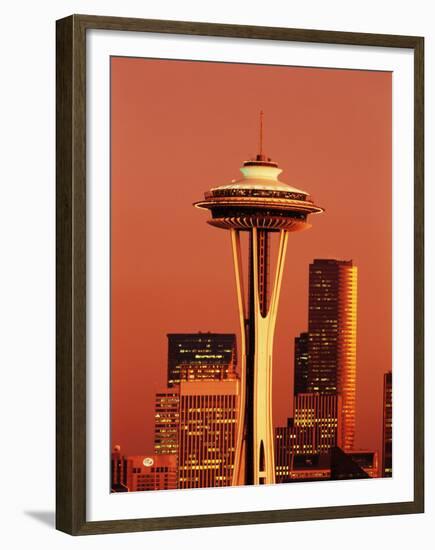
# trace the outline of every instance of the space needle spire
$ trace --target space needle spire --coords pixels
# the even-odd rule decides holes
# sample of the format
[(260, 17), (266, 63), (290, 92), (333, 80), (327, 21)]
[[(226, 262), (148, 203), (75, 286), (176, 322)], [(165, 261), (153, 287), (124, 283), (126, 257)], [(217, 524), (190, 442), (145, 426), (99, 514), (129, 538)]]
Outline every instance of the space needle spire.
[(262, 110), (260, 110), (260, 115), (259, 134), (259, 156), (261, 157), (263, 153), (263, 120), (264, 114)]

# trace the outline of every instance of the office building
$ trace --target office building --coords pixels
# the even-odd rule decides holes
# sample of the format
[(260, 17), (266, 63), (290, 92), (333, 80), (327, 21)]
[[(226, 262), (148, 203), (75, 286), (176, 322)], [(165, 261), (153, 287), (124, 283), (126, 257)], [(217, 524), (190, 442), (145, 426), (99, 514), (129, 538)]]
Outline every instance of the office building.
[(129, 492), (155, 490), (173, 489), (177, 489), (177, 460), (175, 455), (144, 455), (122, 456), (120, 446), (116, 445), (112, 453), (111, 468), (111, 492)]
[(343, 451), (352, 450), (354, 445), (356, 414), (356, 345), (357, 323), (357, 269), (352, 262), (329, 259), (316, 259), (309, 267), (309, 295), (308, 362), (307, 389), (309, 393), (333, 394), (338, 393), (342, 399), (341, 437)]
[(175, 455), (162, 455), (142, 455), (128, 456), (124, 457), (124, 468), (125, 472), (124, 476), (125, 484), (129, 492), (142, 491), (177, 489), (177, 464)]
[(200, 332), (189, 334), (168, 334), (168, 386), (173, 387), (182, 380), (219, 380), (234, 377), (235, 373), (237, 360), (236, 339), (235, 334), (204, 333)]
[(383, 443), (382, 466), (382, 477), (392, 477), (392, 373), (391, 371), (384, 374), (383, 395)]
[(342, 414), (341, 399), (339, 395), (305, 394), (299, 394), (295, 396), (294, 407), (294, 418), (289, 419), (286, 427), (276, 427), (275, 432), (275, 446), (276, 478), (277, 484), (289, 479), (294, 468), (295, 459), (299, 456), (306, 456), (328, 454), (331, 448), (341, 444), (341, 432), (339, 428), (339, 422)]
[(180, 381), (180, 392), (179, 427), (180, 431), (179, 446), (179, 477), (178, 484), (179, 488), (220, 487), (231, 485), (233, 476), (236, 444), (236, 425), (238, 413), (239, 383), (238, 379), (219, 381)]
[(179, 392), (175, 390), (156, 394), (155, 409), (154, 450), (155, 454), (178, 454), (179, 422)]

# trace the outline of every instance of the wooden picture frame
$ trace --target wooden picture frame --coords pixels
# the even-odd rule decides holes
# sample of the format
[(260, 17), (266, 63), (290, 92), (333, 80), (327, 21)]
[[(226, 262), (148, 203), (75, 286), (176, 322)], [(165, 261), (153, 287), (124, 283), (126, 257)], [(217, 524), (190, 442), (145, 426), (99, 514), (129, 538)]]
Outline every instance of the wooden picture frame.
[[(56, 177), (57, 181), (56, 217), (57, 235), (57, 284), (57, 331), (56, 463), (57, 469), (56, 528), (72, 535), (78, 535), (267, 523), (399, 514), (421, 513), (424, 509), (424, 372), (423, 368), (424, 300), (424, 261), (423, 216), (424, 188), (423, 181), (424, 159), (424, 41), (422, 37), (216, 24), (76, 15), (57, 21), (56, 47), (57, 67), (56, 87), (57, 99)], [(91, 29), (98, 29), (218, 37), (305, 42), (321, 44), (351, 45), (409, 49), (413, 51), (414, 63), (414, 279), (414, 465), (414, 497), (413, 501), (405, 502), (263, 511), (104, 521), (87, 521), (86, 514), (86, 197), (86, 33)]]

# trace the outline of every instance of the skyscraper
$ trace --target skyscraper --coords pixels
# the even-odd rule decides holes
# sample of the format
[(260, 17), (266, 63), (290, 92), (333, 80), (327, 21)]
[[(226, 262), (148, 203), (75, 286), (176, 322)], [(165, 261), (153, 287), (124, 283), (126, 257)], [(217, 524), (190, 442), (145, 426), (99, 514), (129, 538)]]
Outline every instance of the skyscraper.
[(157, 454), (178, 454), (179, 420), (179, 392), (175, 390), (162, 393), (157, 393), (155, 403), (155, 418), (154, 441), (154, 452)]
[(295, 338), (294, 345), (294, 395), (307, 392), (308, 380), (308, 332), (304, 332)]
[[(240, 180), (214, 188), (205, 193), (204, 200), (195, 203), (196, 207), (211, 210), (210, 225), (230, 231), (235, 272), (241, 339), (241, 401), (234, 481), (234, 485), (275, 483), (272, 412), (272, 366), (273, 340), (288, 238), (288, 234), (310, 228), (307, 219), (310, 214), (323, 212), (322, 208), (315, 205), (308, 193), (279, 181), (278, 177), (282, 170), (263, 151), (263, 121), (261, 112), (260, 119), (259, 153), (254, 158), (244, 162), (241, 171), (243, 176)], [(249, 238), (248, 289), (246, 300), (242, 270), (242, 251), (240, 236), (242, 231), (247, 233)], [(272, 233), (278, 233), (278, 248), (274, 281), (270, 278), (270, 238)]]
[(208, 332), (204, 333), (200, 332), (191, 334), (168, 334), (168, 386), (172, 387), (182, 380), (219, 380), (233, 376), (237, 361), (236, 338), (234, 334), (220, 334)]
[(392, 477), (392, 372), (390, 371), (384, 374), (383, 397), (383, 442), (382, 465), (382, 477)]
[(236, 444), (236, 426), (238, 411), (239, 387), (239, 379), (220, 381), (180, 381), (180, 402), (179, 477), (178, 484), (179, 488), (219, 487), (231, 485), (234, 471), (234, 464)]
[(355, 431), (356, 379), (356, 340), (357, 318), (357, 269), (351, 261), (343, 261), (331, 259), (316, 259), (309, 267), (309, 321), (307, 390), (311, 393), (334, 394), (338, 392), (342, 398), (341, 435), (343, 450), (353, 450)]

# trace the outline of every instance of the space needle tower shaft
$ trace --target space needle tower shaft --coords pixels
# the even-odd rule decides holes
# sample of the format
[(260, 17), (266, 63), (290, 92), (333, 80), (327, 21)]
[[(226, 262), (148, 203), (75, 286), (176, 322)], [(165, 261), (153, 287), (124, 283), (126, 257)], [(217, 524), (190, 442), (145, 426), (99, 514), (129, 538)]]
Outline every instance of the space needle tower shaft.
[[(278, 180), (281, 171), (276, 163), (263, 154), (263, 113), (260, 112), (259, 152), (254, 159), (244, 162), (241, 171), (244, 178), (230, 184), (214, 188), (205, 193), (205, 200), (195, 203), (196, 207), (211, 210), (211, 218), (208, 223), (214, 226), (230, 230), (240, 324), (241, 384), (236, 452), (232, 485), (270, 484), (275, 482), (274, 446), (272, 412), (272, 358), (275, 327), (289, 233), (303, 230), (311, 227), (307, 222), (308, 214), (323, 212), (320, 207), (315, 206), (308, 194)], [(272, 233), (278, 233), (278, 251), (276, 256), (273, 280), (270, 280), (270, 239)], [(241, 232), (248, 232), (249, 262), (243, 262)], [(247, 263), (247, 290), (245, 286), (244, 270)]]

